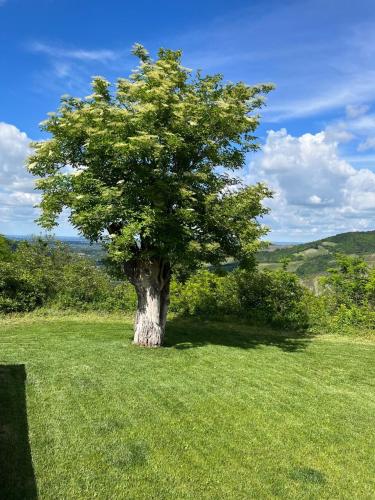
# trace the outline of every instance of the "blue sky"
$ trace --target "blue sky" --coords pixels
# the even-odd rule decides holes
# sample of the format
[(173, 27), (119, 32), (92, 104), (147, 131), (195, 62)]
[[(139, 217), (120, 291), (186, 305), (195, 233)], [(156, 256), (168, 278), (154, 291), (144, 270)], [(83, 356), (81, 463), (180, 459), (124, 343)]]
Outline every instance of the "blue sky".
[[(273, 210), (265, 221), (271, 228), (271, 239), (278, 241), (304, 241), (345, 231), (375, 229), (375, 5), (373, 0), (330, 0), (196, 1), (185, 2), (140, 0), (136, 2), (87, 0), (0, 0), (0, 51), (1, 55), (0, 104), (0, 232), (11, 234), (39, 233), (33, 221), (38, 213), (32, 206), (39, 200), (32, 179), (23, 168), (29, 140), (42, 138), (38, 125), (48, 112), (56, 109), (60, 95), (67, 93), (79, 96), (88, 95), (90, 76), (100, 74), (111, 80), (127, 75), (136, 62), (129, 52), (134, 42), (141, 42), (154, 54), (159, 46), (184, 49), (184, 65), (211, 73), (220, 72), (228, 80), (252, 83), (273, 81), (277, 87), (269, 98), (258, 134), (263, 147), (261, 152), (249, 157), (242, 174), (246, 181), (266, 180), (275, 191), (275, 197), (267, 203)], [(75, 234), (64, 216), (55, 234), (66, 235)]]

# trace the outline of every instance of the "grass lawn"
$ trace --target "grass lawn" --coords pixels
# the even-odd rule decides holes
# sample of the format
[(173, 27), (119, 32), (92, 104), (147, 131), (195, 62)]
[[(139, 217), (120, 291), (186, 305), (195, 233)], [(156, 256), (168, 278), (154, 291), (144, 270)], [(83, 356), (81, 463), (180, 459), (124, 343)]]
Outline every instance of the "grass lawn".
[(5, 500), (37, 498), (48, 499), (175, 499), (324, 498), (373, 499), (375, 492), (375, 340), (328, 336), (311, 338), (273, 332), (254, 327), (198, 321), (173, 321), (169, 323), (167, 348), (152, 350), (131, 345), (131, 322), (117, 317), (82, 315), (78, 317), (29, 318), (0, 321), (0, 498)]

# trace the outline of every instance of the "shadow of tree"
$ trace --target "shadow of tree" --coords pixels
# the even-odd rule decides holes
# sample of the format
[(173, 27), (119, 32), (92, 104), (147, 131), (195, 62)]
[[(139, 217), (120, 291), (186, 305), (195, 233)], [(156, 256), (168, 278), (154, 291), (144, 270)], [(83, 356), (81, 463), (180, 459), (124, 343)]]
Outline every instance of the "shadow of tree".
[(191, 318), (187, 319), (175, 318), (168, 321), (166, 333), (165, 347), (172, 347), (178, 349), (187, 349), (201, 347), (208, 345), (217, 345), (247, 349), (256, 348), (262, 345), (278, 347), (284, 351), (291, 352), (295, 352), (305, 349), (312, 340), (312, 335), (302, 332), (279, 330), (272, 329), (268, 327), (255, 325), (232, 323), (229, 321), (209, 321), (198, 318)]
[(0, 365), (0, 498), (6, 500), (31, 500), (37, 498), (37, 491), (31, 455), (28, 433), (25, 387), (26, 373), (24, 365)]

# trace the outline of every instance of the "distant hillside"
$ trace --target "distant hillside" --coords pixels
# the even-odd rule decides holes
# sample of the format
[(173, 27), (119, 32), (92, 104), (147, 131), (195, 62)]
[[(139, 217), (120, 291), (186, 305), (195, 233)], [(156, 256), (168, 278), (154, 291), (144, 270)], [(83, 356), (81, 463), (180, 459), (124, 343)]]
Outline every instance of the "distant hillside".
[(375, 231), (369, 231), (367, 232), (352, 232), (344, 233), (307, 243), (272, 250), (258, 252), (257, 259), (262, 267), (279, 267), (284, 259), (290, 259), (289, 269), (294, 271), (303, 278), (312, 276), (323, 273), (333, 262), (335, 253), (354, 254), (362, 256), (371, 264), (375, 264)]
[[(375, 267), (375, 230), (366, 232), (352, 232), (344, 233), (307, 243), (299, 244), (277, 243), (271, 244), (269, 249), (257, 253), (257, 260), (261, 268), (276, 269), (282, 266), (283, 259), (289, 259), (288, 270), (295, 272), (307, 283), (311, 283), (313, 278), (324, 273), (334, 262), (334, 253), (354, 254), (362, 256), (368, 262)], [(91, 244), (83, 238), (71, 237), (58, 238), (79, 254), (90, 256), (100, 265), (105, 255), (104, 249), (97, 243)], [(223, 265), (226, 270), (230, 271), (237, 267), (237, 262), (230, 261)], [(12, 236), (13, 240), (31, 239), (26, 236)]]
[[(83, 255), (91, 258), (96, 261), (97, 264), (101, 264), (101, 262), (104, 258), (106, 254), (102, 246), (98, 243), (91, 243), (86, 239), (82, 237), (76, 237), (73, 236), (69, 237), (56, 237), (56, 240), (61, 242), (70, 247), (72, 251), (76, 252), (80, 255)], [(15, 246), (18, 242), (23, 241), (30, 241), (34, 238), (39, 236), (27, 235), (9, 235), (5, 237)]]

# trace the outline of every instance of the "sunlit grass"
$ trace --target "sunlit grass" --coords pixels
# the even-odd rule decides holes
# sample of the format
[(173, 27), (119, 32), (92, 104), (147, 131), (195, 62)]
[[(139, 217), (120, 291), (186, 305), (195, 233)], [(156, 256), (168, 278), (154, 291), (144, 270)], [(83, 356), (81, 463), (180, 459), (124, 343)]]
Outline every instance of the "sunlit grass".
[(41, 499), (125, 499), (322, 498), (372, 498), (375, 490), (375, 341), (325, 336), (312, 338), (241, 325), (175, 320), (169, 324), (167, 347), (160, 349), (145, 349), (131, 345), (132, 327), (130, 319), (90, 314), (73, 317), (22, 317), (0, 322), (0, 365), (25, 365), (28, 430), (38, 492)]

